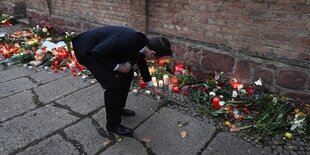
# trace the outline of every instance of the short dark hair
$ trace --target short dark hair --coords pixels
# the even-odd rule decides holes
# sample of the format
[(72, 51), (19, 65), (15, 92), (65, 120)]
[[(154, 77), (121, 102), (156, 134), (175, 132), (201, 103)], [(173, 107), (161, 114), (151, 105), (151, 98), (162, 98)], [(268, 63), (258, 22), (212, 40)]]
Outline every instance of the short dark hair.
[(170, 41), (166, 38), (162, 37), (154, 37), (156, 38), (149, 39), (147, 43), (147, 47), (151, 50), (155, 51), (156, 52), (155, 56), (157, 57), (168, 56), (172, 56), (172, 53)]

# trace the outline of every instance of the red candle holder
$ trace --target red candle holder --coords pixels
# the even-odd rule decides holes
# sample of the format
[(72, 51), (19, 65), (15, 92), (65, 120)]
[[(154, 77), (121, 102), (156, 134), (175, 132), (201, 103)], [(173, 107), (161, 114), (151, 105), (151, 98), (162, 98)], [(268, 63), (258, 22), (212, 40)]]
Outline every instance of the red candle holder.
[(247, 89), (247, 92), (249, 96), (252, 96), (254, 92), (254, 90), (253, 86), (249, 86)]
[(174, 86), (173, 88), (173, 92), (176, 93), (180, 92), (179, 91), (179, 87), (178, 86)]
[(141, 89), (145, 89), (146, 87), (146, 83), (142, 80), (139, 81), (139, 86)]
[(220, 109), (220, 106), (219, 101), (220, 103), (220, 98), (216, 96), (216, 98), (215, 96), (212, 100), (212, 103), (213, 109), (218, 110)]
[(172, 85), (173, 83), (174, 85), (178, 84), (178, 78), (175, 76), (171, 78)]

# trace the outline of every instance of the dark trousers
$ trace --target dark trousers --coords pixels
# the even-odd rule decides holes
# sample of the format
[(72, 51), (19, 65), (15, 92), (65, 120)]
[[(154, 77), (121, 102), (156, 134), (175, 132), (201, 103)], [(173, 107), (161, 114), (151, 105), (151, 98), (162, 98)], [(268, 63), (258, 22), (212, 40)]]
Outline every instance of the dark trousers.
[(127, 73), (120, 73), (116, 71), (113, 71), (109, 70), (101, 63), (99, 58), (98, 58), (94, 55), (87, 54), (80, 57), (77, 53), (76, 56), (78, 60), (81, 64), (82, 64), (88, 69), (103, 88), (106, 89), (104, 95), (106, 114), (107, 124), (113, 125), (116, 124), (120, 124), (121, 122), (121, 111), (126, 105), (126, 101), (133, 77), (133, 71), (131, 70)]

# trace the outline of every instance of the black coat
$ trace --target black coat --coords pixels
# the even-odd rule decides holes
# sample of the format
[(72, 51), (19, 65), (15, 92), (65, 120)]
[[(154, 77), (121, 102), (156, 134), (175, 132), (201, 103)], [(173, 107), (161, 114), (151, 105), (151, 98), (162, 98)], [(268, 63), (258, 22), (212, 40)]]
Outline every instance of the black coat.
[(147, 37), (143, 33), (135, 31), (129, 28), (124, 27), (112, 26), (107, 26), (105, 27), (99, 27), (89, 31), (80, 34), (73, 38), (72, 42), (75, 54), (76, 54), (78, 59), (88, 54), (90, 54), (98, 58), (98, 60), (106, 66), (109, 70), (113, 70), (117, 64), (126, 62), (130, 62), (132, 66), (137, 63), (139, 69), (143, 78), (143, 80), (147, 82), (151, 80), (144, 54), (141, 54), (139, 51), (146, 46), (147, 41)]

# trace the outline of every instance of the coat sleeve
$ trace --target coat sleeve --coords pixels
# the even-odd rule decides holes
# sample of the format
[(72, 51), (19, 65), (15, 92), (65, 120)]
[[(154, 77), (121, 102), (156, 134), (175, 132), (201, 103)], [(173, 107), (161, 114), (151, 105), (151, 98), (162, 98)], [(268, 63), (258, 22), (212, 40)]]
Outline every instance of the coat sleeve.
[(145, 59), (145, 56), (141, 55), (138, 59), (137, 61), (137, 65), (143, 79), (143, 81), (147, 82), (151, 81), (151, 76), (148, 69), (147, 63)]

